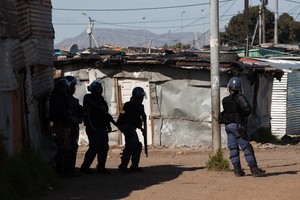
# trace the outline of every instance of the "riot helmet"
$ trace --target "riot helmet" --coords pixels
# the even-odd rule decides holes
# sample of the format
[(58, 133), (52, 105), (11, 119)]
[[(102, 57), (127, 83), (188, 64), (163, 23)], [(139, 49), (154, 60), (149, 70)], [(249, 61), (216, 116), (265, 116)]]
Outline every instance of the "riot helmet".
[(68, 81), (64, 78), (59, 78), (55, 80), (54, 83), (54, 87), (56, 88), (60, 88), (67, 87), (65, 88), (69, 87)]
[(103, 89), (102, 86), (101, 82), (99, 80), (95, 80), (87, 87), (88, 91), (94, 92), (92, 91), (95, 91), (97, 89), (101, 89), (102, 90)]
[(54, 82), (54, 91), (56, 91), (60, 93), (64, 94), (68, 91), (69, 87), (68, 82), (66, 79), (62, 78), (57, 78), (59, 79), (55, 79)]
[(68, 81), (69, 85), (70, 86), (74, 86), (78, 84), (81, 84), (80, 80), (78, 79), (73, 76), (65, 76), (64, 78)]
[(132, 91), (132, 96), (135, 97), (143, 97), (147, 94), (146, 93), (142, 87), (135, 87)]
[(241, 81), (239, 77), (232, 77), (229, 81), (227, 86), (229, 90), (237, 91), (241, 91), (242, 89), (242, 85)]

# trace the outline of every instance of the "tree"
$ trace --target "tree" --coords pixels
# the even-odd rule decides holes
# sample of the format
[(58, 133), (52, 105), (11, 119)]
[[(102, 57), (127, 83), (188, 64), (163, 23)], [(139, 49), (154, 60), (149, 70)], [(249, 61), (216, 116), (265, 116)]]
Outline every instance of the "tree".
[(191, 45), (189, 44), (182, 44), (181, 46), (181, 43), (177, 43), (174, 45), (169, 45), (171, 46), (166, 45), (166, 44), (161, 47), (164, 48), (177, 49), (177, 50), (182, 48), (183, 49), (190, 49), (191, 47)]
[[(244, 46), (244, 17), (243, 13), (239, 13), (231, 18), (227, 27), (225, 27), (225, 32), (220, 33), (220, 39), (221, 43), (225, 43), (229, 45), (240, 46)], [(293, 17), (285, 13), (279, 17), (278, 22), (278, 39), (279, 43), (295, 43), (300, 42), (300, 22), (296, 22)], [(274, 14), (266, 8), (265, 11), (265, 38), (266, 42), (274, 42)], [(259, 6), (249, 8), (249, 39), (251, 39), (254, 33), (256, 25), (259, 19)], [(258, 37), (257, 38), (258, 30), (256, 32), (255, 39), (253, 44), (255, 45), (259, 44)]]
[(299, 43), (300, 41), (300, 23), (295, 21), (294, 22), (294, 18), (286, 13), (284, 13), (279, 17), (278, 22), (278, 37), (279, 43)]

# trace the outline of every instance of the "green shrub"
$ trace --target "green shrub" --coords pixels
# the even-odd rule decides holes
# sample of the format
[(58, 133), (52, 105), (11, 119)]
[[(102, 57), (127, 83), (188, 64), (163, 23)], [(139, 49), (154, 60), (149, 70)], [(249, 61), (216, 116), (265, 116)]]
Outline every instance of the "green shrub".
[(225, 171), (229, 171), (230, 169), (228, 159), (227, 161), (224, 157), (223, 151), (221, 149), (217, 149), (219, 150), (213, 155), (209, 155), (209, 160), (206, 162), (206, 166), (208, 170)]
[(20, 199), (33, 198), (41, 195), (44, 190), (49, 186), (54, 187), (58, 185), (58, 180), (56, 173), (52, 167), (44, 160), (31, 148), (25, 147), (20, 155), (14, 156), (10, 158), (5, 162), (3, 166), (0, 166), (0, 199), (11, 199), (9, 200)]

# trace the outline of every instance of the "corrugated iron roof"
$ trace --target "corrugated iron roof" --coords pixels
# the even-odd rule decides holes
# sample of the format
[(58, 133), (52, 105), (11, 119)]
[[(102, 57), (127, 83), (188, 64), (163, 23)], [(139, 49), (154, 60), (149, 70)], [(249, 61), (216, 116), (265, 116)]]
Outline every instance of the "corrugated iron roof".
[(49, 0), (43, 0), (39, 1), (22, 1), (16, 2), (17, 20), (17, 22), (21, 39), (23, 40), (32, 35), (45, 38), (52, 39), (54, 38), (54, 29), (52, 23), (52, 8), (51, 1)]
[(18, 87), (18, 83), (15, 74), (13, 70), (14, 69), (12, 64), (14, 59), (14, 53), (13, 51), (17, 45), (15, 40), (11, 39), (8, 39), (4, 40), (0, 40), (0, 53), (1, 51), (0, 58), (1, 67), (0, 80), (0, 91), (11, 91), (17, 88)]
[(0, 39), (11, 38), (18, 38), (19, 36), (16, 20), (16, 13), (14, 5), (12, 1), (5, 0), (1, 0), (0, 3)]

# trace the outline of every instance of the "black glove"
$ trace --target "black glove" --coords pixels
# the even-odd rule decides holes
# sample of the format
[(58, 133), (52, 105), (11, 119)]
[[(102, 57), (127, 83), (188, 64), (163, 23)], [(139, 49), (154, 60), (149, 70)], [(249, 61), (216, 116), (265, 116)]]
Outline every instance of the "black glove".
[(223, 123), (223, 113), (221, 113), (223, 112), (219, 113), (218, 118), (218, 123), (221, 124)]
[(247, 130), (245, 126), (240, 126), (242, 127), (238, 128), (238, 131), (240, 135), (242, 138), (247, 140), (248, 139)]
[(110, 125), (108, 127), (107, 125), (107, 130), (108, 132), (112, 132), (112, 129)]

